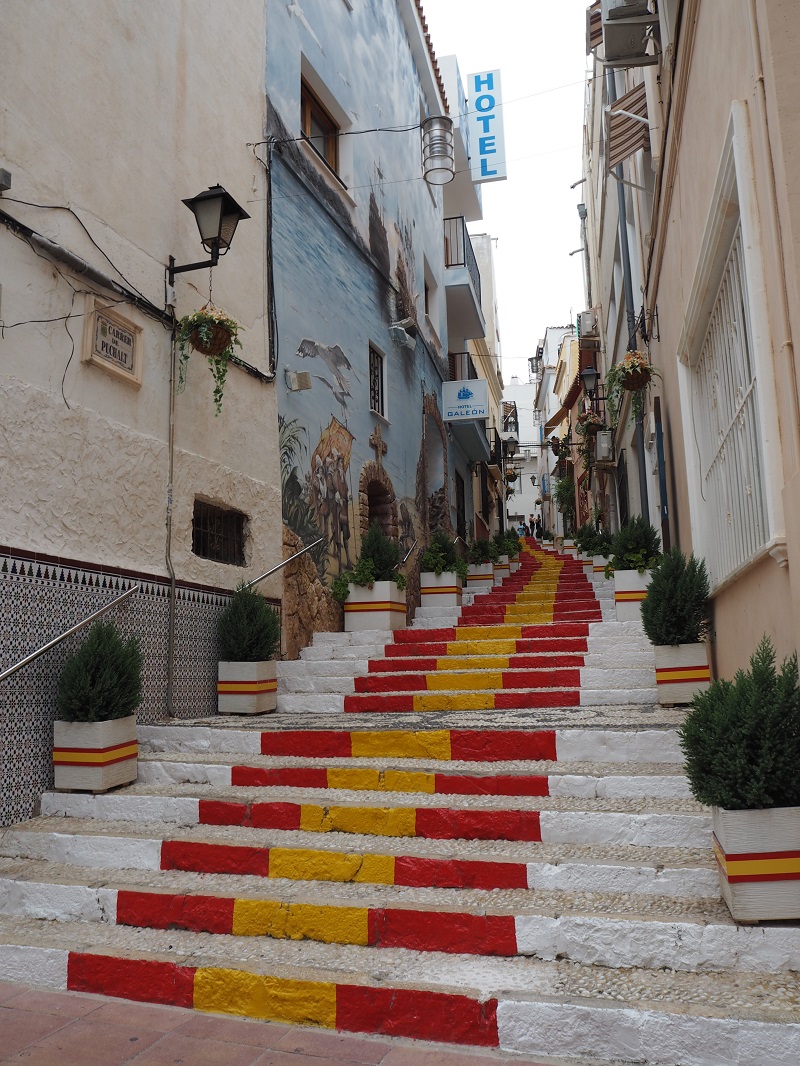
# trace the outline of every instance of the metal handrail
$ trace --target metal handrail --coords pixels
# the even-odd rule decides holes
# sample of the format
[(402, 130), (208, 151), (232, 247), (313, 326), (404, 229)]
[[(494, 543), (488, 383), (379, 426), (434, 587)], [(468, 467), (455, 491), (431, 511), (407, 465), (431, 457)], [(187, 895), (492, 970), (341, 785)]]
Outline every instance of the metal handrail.
[(406, 554), (399, 565), (402, 566), (404, 565), (412, 553), (417, 544), (417, 539), (415, 539), (411, 547)]
[(325, 537), (320, 537), (315, 541), (268, 571), (245, 585), (246, 588), (250, 588), (280, 570), (294, 560), (312, 549), (325, 540)]
[(0, 673), (0, 681), (4, 680), (15, 672), (34, 660), (92, 621), (99, 617), (140, 589), (140, 585), (136, 584), (109, 603), (46, 644), (36, 651), (30, 654), (13, 666), (8, 668)]

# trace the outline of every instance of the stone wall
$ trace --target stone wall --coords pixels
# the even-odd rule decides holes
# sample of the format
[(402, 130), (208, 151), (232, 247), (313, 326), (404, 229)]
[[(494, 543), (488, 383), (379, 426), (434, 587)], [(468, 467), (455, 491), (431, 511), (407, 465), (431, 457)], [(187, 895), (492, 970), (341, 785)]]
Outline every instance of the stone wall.
[[(343, 614), (341, 606), (333, 597), (330, 591), (320, 580), (310, 552), (285, 567), (282, 612), (283, 629), (282, 640), (284, 658), (292, 660), (298, 658), (300, 650), (311, 642), (314, 632), (340, 632), (343, 627)], [(289, 558), (303, 547), (303, 543), (296, 534), (284, 524), (283, 529), (283, 559)]]

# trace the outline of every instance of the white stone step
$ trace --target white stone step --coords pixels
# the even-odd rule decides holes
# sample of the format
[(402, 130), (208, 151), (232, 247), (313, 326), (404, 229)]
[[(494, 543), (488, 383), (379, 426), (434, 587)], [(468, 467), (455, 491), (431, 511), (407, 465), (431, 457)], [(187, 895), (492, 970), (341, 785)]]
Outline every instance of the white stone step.
[[(497, 1000), (497, 1037), (501, 1050), (538, 1055), (590, 1055), (595, 1059), (704, 1066), (711, 1064), (774, 1066), (796, 1063), (800, 1042), (800, 1019), (795, 975), (684, 973), (590, 967), (567, 961), (544, 962), (533, 958), (494, 959), (387, 948), (379, 951), (363, 947), (199, 934), (178, 930), (138, 930), (97, 923), (92, 927), (94, 953), (116, 960), (148, 958), (207, 972), (231, 970), (294, 981), (310, 980), (348, 986), (356, 977), (361, 988), (416, 990), (423, 993), (458, 992), (474, 1001)], [(66, 988), (68, 960), (74, 944), (82, 942), (83, 923), (45, 923), (10, 917), (0, 921), (0, 969), (10, 979), (27, 979), (50, 988)], [(235, 998), (221, 997), (215, 1009), (236, 1010)]]
[(344, 694), (328, 693), (321, 694), (317, 693), (304, 694), (286, 693), (279, 692), (277, 698), (277, 709), (280, 713), (303, 715), (338, 715), (344, 713)]
[(348, 676), (325, 674), (304, 674), (297, 672), (279, 677), (277, 690), (280, 709), (285, 709), (285, 704), (282, 697), (291, 694), (347, 694), (355, 692), (354, 676), (362, 676), (368, 672), (365, 663), (364, 668)]

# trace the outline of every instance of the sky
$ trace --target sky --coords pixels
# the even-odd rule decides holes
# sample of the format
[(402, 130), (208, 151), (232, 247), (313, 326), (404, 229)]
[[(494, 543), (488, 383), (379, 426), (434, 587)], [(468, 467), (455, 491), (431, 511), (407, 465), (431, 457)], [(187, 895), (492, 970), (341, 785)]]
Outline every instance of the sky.
[(489, 233), (495, 240), (495, 266), (503, 377), (507, 385), (512, 375), (528, 381), (528, 362), (547, 326), (568, 324), (584, 308), (583, 254), (568, 255), (582, 245), (577, 205), (582, 199), (582, 185), (569, 189), (582, 175), (582, 136), (587, 58), (585, 54), (585, 14), (590, 0), (421, 0), (436, 56), (456, 54), (463, 81), (468, 74), (496, 69), (501, 71), (508, 180), (482, 184), (484, 220), (469, 224), (472, 233)]

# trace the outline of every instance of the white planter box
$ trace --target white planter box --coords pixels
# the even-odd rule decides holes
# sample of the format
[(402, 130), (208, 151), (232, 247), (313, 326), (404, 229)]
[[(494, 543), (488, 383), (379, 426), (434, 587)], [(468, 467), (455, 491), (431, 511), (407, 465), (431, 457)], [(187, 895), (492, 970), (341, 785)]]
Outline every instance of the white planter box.
[(575, 558), (577, 557), (578, 551), (575, 542), (573, 538), (563, 538), (562, 552)]
[(55, 776), (55, 790), (76, 790), (98, 792), (135, 781), (138, 773), (138, 748), (136, 728), (136, 714), (118, 719), (92, 723), (54, 722), (53, 757)]
[(520, 568), (520, 557), (518, 553), (517, 555), (509, 557), (509, 564), (511, 573), (516, 573)]
[(594, 582), (602, 582), (606, 580), (605, 575), (605, 568), (609, 560), (605, 557), (601, 555), (596, 555), (592, 557), (592, 578)]
[(371, 588), (349, 584), (349, 597), (344, 604), (344, 618), (345, 632), (358, 632), (370, 630), (394, 630), (406, 627), (406, 590), (399, 590), (394, 581), (376, 581)]
[(456, 573), (444, 571), (440, 576), (433, 573), (420, 573), (421, 606), (446, 607), (461, 606), (463, 584), (461, 579)]
[(709, 688), (711, 679), (706, 643), (693, 643), (674, 646), (654, 646), (657, 689), (660, 705), (689, 704), (694, 695)]
[(492, 562), (484, 563), (470, 564), (467, 580), (467, 586), (468, 590), (488, 588), (494, 586), (494, 570)]
[(712, 807), (712, 826), (714, 834), (714, 849), (718, 864), (722, 894), (735, 921), (800, 920), (800, 807), (764, 810), (735, 811)]
[(276, 663), (271, 660), (254, 662), (219, 661), (218, 666), (218, 714), (259, 714), (268, 713), (276, 709), (277, 692)]
[(500, 584), (510, 573), (510, 565), (508, 555), (500, 555), (497, 562), (493, 564), (493, 569), (494, 585)]
[(651, 573), (647, 570), (640, 574), (637, 570), (623, 570), (614, 572), (615, 604), (617, 621), (641, 621), (641, 602), (645, 599), (647, 586), (651, 579)]
[(591, 578), (593, 573), (593, 557), (579, 551), (578, 556), (578, 560), (582, 563), (583, 571), (585, 576)]

